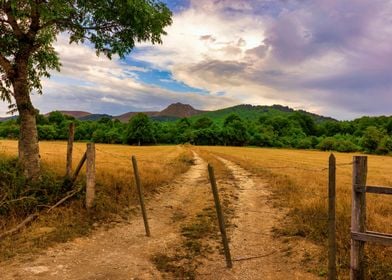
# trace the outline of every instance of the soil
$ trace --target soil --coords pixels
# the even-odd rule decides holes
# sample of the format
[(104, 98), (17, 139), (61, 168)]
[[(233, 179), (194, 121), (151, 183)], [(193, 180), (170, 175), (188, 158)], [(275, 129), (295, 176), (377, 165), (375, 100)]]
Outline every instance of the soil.
[[(172, 184), (161, 188), (161, 192), (146, 201), (151, 233), (151, 237), (146, 237), (140, 212), (125, 223), (120, 224), (111, 229), (97, 228), (91, 235), (52, 247), (40, 254), (0, 263), (0, 279), (24, 279), (28, 280), (55, 279), (97, 280), (104, 279), (162, 279), (166, 276), (158, 271), (152, 261), (154, 254), (171, 252), (181, 244), (182, 238), (179, 225), (188, 219), (192, 219), (205, 205), (211, 194), (206, 172), (207, 168), (205, 161), (195, 153), (194, 164), (186, 173), (178, 177)], [(238, 165), (223, 158), (219, 158), (234, 176), (234, 180), (228, 180), (218, 183), (225, 189), (234, 189), (237, 194), (233, 201), (235, 215), (231, 222), (233, 226), (229, 231), (231, 252), (234, 262), (233, 269), (226, 269), (223, 255), (218, 253), (210, 255), (197, 270), (195, 279), (319, 279), (312, 274), (304, 272), (301, 263), (311, 247), (307, 244), (282, 240), (273, 236), (273, 230), (285, 214), (285, 210), (276, 208), (272, 205), (268, 184), (257, 176), (245, 170)]]
[(271, 198), (271, 194), (268, 188), (268, 184), (256, 175), (249, 172), (232, 162), (222, 158), (217, 158), (221, 160), (234, 176), (234, 182), (225, 182), (221, 189), (237, 189), (237, 199), (235, 205), (235, 217), (232, 221), (232, 229), (230, 233), (230, 249), (233, 262), (233, 269), (227, 269), (223, 256), (217, 254), (205, 263), (199, 271), (199, 275), (198, 279), (239, 279), (243, 280), (250, 279), (321, 279), (312, 274), (305, 272), (301, 266), (301, 263), (313, 248), (310, 244), (301, 243), (294, 240), (290, 241), (287, 239), (283, 240), (274, 236), (273, 232), (275, 228), (279, 227), (279, 223), (285, 216), (287, 210), (274, 208)]

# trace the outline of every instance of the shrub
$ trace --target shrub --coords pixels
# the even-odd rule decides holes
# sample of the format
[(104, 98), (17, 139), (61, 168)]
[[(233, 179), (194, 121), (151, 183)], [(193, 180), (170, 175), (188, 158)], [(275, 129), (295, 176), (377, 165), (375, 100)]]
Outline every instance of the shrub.
[(391, 152), (392, 152), (392, 137), (388, 136), (385, 136), (380, 142), (379, 146), (377, 148), (376, 153), (379, 154), (387, 154)]
[(340, 139), (336, 141), (336, 145), (333, 149), (339, 152), (354, 152), (360, 150), (360, 148), (352, 142), (349, 140)]
[(326, 137), (328, 138), (324, 138), (317, 146), (317, 148), (323, 151), (327, 151), (334, 150), (336, 146), (336, 139), (332, 137)]

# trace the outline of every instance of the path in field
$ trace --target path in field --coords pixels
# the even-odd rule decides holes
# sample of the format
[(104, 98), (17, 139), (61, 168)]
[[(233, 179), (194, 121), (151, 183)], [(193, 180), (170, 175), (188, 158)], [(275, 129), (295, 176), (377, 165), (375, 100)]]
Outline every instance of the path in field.
[(302, 252), (301, 248), (293, 248), (293, 256), (287, 256), (290, 251), (290, 244), (285, 244), (273, 237), (272, 229), (277, 226), (284, 213), (278, 209), (273, 207), (270, 197), (270, 193), (266, 184), (258, 177), (242, 168), (238, 165), (228, 160), (218, 157), (233, 174), (235, 181), (231, 182), (228, 181), (221, 183), (221, 189), (228, 188), (237, 188), (238, 192), (238, 200), (234, 201), (235, 212), (235, 216), (231, 222), (235, 225), (231, 233), (231, 243), (230, 243), (232, 258), (234, 259), (253, 258), (248, 260), (234, 261), (233, 266), (231, 270), (225, 268), (225, 263), (222, 255), (216, 255), (199, 270), (199, 275), (198, 279), (223, 279), (227, 280), (234, 279), (239, 279), (243, 280), (250, 279), (317, 279), (313, 274), (301, 272), (303, 270), (291, 258), (297, 258)]
[(38, 256), (31, 256), (31, 261), (27, 262), (14, 261), (0, 264), (0, 279), (18, 279), (29, 280), (38, 279), (61, 280), (65, 279), (80, 280), (97, 280), (111, 279), (115, 280), (146, 279), (161, 279), (162, 277), (151, 261), (151, 256), (157, 253), (164, 253), (179, 243), (181, 239), (178, 226), (172, 221), (173, 214), (180, 213), (186, 219), (199, 211), (205, 199), (196, 197), (196, 193), (205, 193), (208, 183), (206, 179), (206, 164), (198, 155), (194, 154), (195, 163), (186, 173), (176, 179), (174, 183), (164, 188), (161, 193), (147, 202), (148, 213), (152, 237), (148, 238), (144, 234), (144, 227), (140, 215), (131, 219), (129, 224), (121, 225), (109, 230), (99, 229), (89, 237), (80, 238), (64, 244), (59, 244)]

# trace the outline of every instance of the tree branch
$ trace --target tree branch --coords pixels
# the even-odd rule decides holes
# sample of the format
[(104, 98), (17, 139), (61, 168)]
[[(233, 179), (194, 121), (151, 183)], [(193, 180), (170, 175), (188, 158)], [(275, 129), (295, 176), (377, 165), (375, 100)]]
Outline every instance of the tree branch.
[(70, 192), (69, 193), (69, 194), (60, 200), (54, 205), (50, 207), (47, 211), (47, 213), (48, 213), (58, 206), (65, 202), (67, 200), (72, 197), (78, 193), (83, 189), (81, 188), (78, 189)]
[(0, 234), (0, 240), (7, 236), (19, 231), (20, 230), (25, 226), (30, 223), (40, 215), (37, 214), (31, 214), (24, 220), (14, 228), (10, 230)]
[(39, 20), (40, 16), (38, 8), (40, 1), (36, 1), (34, 2), (36, 3), (32, 4), (31, 11), (31, 22), (30, 27), (28, 33), (28, 35), (32, 40), (40, 29)]
[(11, 4), (10, 2), (6, 2), (4, 8), (4, 10), (7, 16), (7, 21), (11, 26), (17, 38), (19, 39), (23, 38), (25, 34), (23, 32), (20, 28), (15, 18), (12, 13), (12, 9)]
[(3, 200), (0, 204), (0, 207), (3, 207), (3, 205), (13, 203), (19, 201), (28, 199), (33, 200), (38, 200), (34, 197), (30, 196), (23, 196), (25, 197), (21, 197), (19, 198), (6, 201), (3, 202)]

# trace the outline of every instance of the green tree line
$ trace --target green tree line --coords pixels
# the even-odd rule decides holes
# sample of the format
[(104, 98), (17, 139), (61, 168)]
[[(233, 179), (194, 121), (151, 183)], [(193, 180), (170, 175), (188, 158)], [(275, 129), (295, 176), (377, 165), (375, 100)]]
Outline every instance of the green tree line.
[[(275, 147), (328, 150), (343, 152), (352, 152), (361, 151), (369, 153), (386, 154), (392, 152), (392, 117), (364, 117), (351, 121), (328, 121), (316, 122), (311, 116), (300, 112), (278, 115), (260, 115), (258, 119), (243, 119), (236, 114), (230, 114), (225, 118), (223, 123), (218, 123), (207, 117), (200, 117), (195, 119), (183, 118), (173, 122), (161, 122), (150, 119), (147, 115), (140, 113), (132, 117), (127, 124), (105, 117), (97, 121), (81, 121), (58, 112), (52, 112), (48, 116), (37, 115), (37, 121), (39, 140), (65, 140), (68, 136), (68, 127), (70, 122), (76, 122), (75, 141), (90, 141), (101, 143), (140, 145), (167, 144), (179, 144), (188, 143), (196, 145), (258, 146), (263, 147)], [(19, 134), (19, 118), (0, 123), (0, 138), (17, 138)]]

